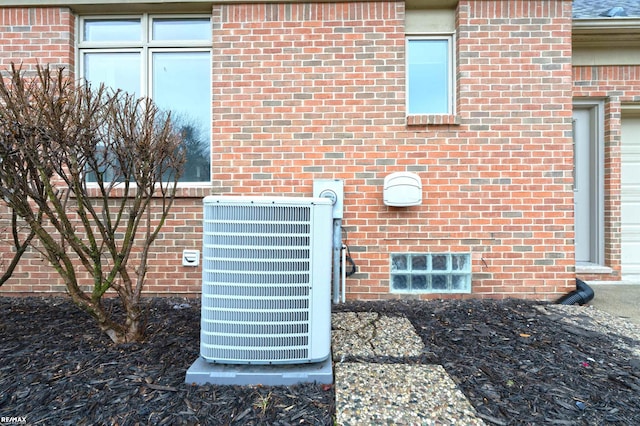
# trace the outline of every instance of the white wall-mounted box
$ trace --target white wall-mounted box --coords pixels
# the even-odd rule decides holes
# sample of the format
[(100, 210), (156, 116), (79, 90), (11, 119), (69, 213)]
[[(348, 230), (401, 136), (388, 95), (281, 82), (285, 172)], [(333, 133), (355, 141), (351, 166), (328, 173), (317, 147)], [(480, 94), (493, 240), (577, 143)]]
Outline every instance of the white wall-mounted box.
[(396, 172), (385, 177), (383, 191), (383, 200), (385, 205), (396, 207), (404, 207), (420, 205), (422, 201), (422, 186), (420, 177), (417, 174), (409, 172)]
[(185, 249), (184, 251), (183, 249), (182, 264), (184, 266), (199, 266), (200, 255), (200, 251), (198, 250), (191, 250)]

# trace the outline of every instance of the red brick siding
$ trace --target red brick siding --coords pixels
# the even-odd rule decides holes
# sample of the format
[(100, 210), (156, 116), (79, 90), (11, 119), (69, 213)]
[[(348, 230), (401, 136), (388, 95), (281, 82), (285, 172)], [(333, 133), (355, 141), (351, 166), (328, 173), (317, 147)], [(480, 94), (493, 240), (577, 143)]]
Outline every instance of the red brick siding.
[[(148, 295), (199, 294), (201, 286), (201, 268), (182, 266), (182, 252), (186, 249), (200, 249), (202, 237), (202, 197), (209, 193), (203, 189), (191, 192), (197, 193), (197, 197), (181, 197), (177, 199), (163, 228), (149, 255), (145, 291)], [(18, 268), (10, 280), (0, 287), (0, 294), (61, 293), (66, 292), (63, 280), (48, 264), (36, 248), (25, 254)], [(8, 225), (9, 217), (3, 208), (0, 218), (0, 265), (7, 265), (11, 258), (10, 248), (11, 234)], [(92, 278), (79, 263), (76, 272), (78, 281), (83, 288), (90, 292)], [(135, 281), (137, 268), (139, 260), (139, 249), (134, 249), (129, 265)], [(138, 239), (142, 242), (145, 230), (144, 221), (139, 229)], [(159, 217), (152, 208), (152, 220), (156, 222)], [(39, 243), (35, 241), (34, 246), (39, 248)], [(79, 221), (76, 229), (81, 229)], [(71, 206), (68, 211), (74, 211)]]
[(162, 295), (177, 294), (181, 295), (192, 294), (200, 294), (202, 273), (200, 267), (188, 267), (182, 266), (182, 253), (184, 249), (201, 250), (202, 242), (202, 197), (208, 194), (208, 190), (201, 189), (197, 191), (190, 191), (198, 197), (182, 197), (176, 200), (166, 224), (163, 228), (159, 237), (152, 249), (152, 253), (149, 259), (145, 290), (147, 294)]
[[(571, 187), (571, 3), (567, 1), (492, 1), (472, 2), (462, 0), (457, 10), (458, 116), (454, 119), (414, 121), (408, 127), (405, 108), (404, 3), (396, 2), (337, 4), (226, 5), (214, 6), (214, 189), (217, 193), (310, 195), (314, 178), (345, 179), (345, 223), (349, 243), (361, 272), (348, 281), (349, 298), (389, 298), (389, 255), (393, 252), (473, 252), (473, 296), (551, 298), (574, 287), (573, 202)], [(387, 173), (410, 170), (422, 176), (424, 201), (420, 207), (392, 209), (382, 204), (382, 182)]]
[[(249, 4), (214, 5), (213, 12), (213, 192), (223, 194), (311, 195), (313, 179), (336, 178), (345, 180), (345, 236), (361, 272), (348, 279), (348, 298), (389, 299), (390, 252), (472, 252), (473, 297), (517, 297), (552, 299), (574, 287), (571, 118), (571, 1), (551, 0), (474, 1), (460, 0), (456, 16), (457, 116), (406, 117), (405, 94), (404, 2)], [(180, 267), (181, 250), (200, 247), (201, 197), (210, 191), (186, 191), (175, 207), (150, 260), (147, 287), (149, 294), (199, 293), (201, 269)], [(397, 170), (419, 173), (423, 184), (423, 205), (409, 208), (389, 208), (382, 203), (383, 177)], [(34, 255), (29, 255), (21, 270), (2, 289), (2, 293), (63, 291), (59, 278)], [(68, 24), (64, 44), (67, 57), (59, 62), (73, 65), (73, 17), (64, 9), (46, 9)], [(34, 9), (16, 10), (16, 16), (39, 15)]]
[[(5, 70), (13, 63), (27, 70), (33, 70), (36, 64), (65, 67), (69, 72), (73, 72), (74, 56), (75, 17), (67, 8), (0, 8), (0, 69)], [(39, 293), (63, 291), (63, 287), (54, 271), (46, 263), (36, 251), (26, 253), (10, 281), (0, 288), (2, 294), (31, 293)], [(0, 207), (0, 268), (4, 269), (12, 257), (11, 242), (10, 216), (5, 207)]]
[(616, 280), (621, 278), (621, 157), (620, 152), (621, 146), (621, 123), (622, 105), (626, 103), (638, 103), (640, 99), (640, 66), (574, 66), (573, 71), (573, 83), (574, 99), (605, 99), (604, 118), (604, 139), (605, 201), (604, 211), (605, 228), (604, 233), (605, 243), (605, 265), (613, 269), (612, 275), (594, 274), (580, 274), (581, 278), (587, 280)]
[[(75, 16), (66, 8), (0, 8), (0, 67), (6, 69), (11, 62), (24, 65), (25, 69), (32, 69), (37, 64), (66, 67), (73, 74), (74, 66)], [(201, 199), (210, 192), (208, 188), (182, 190), (180, 198), (176, 202), (149, 259), (146, 290), (148, 294), (198, 294), (200, 290), (201, 268), (183, 267), (181, 263), (183, 249), (201, 249)], [(36, 250), (26, 253), (12, 278), (0, 288), (0, 294), (65, 293), (65, 287), (61, 279)], [(11, 248), (10, 217), (5, 208), (0, 208), (0, 269), (8, 264), (12, 256)], [(89, 275), (78, 268), (80, 281), (90, 285)]]
[(65, 67), (73, 72), (74, 64), (74, 49), (75, 17), (68, 8), (0, 8), (0, 67), (5, 68), (12, 63), (21, 64), (32, 66), (38, 63)]

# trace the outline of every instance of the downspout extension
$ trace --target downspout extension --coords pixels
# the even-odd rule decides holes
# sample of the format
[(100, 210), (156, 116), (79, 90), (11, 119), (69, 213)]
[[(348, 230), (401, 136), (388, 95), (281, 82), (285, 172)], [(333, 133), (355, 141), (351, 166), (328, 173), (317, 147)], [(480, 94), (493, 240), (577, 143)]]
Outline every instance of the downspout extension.
[(579, 279), (576, 279), (576, 289), (565, 295), (560, 298), (557, 302), (558, 304), (567, 305), (572, 305), (576, 304), (583, 305), (591, 301), (594, 297), (594, 292), (592, 288), (588, 286), (585, 282)]

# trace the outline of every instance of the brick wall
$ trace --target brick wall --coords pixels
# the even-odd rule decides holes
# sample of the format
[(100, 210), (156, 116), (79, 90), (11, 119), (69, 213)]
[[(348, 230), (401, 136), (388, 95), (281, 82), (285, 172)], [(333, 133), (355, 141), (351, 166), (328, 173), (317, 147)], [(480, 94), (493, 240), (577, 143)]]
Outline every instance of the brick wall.
[[(551, 299), (574, 288), (571, 114), (571, 2), (559, 0), (459, 1), (456, 20), (457, 115), (406, 117), (405, 101), (404, 2), (245, 4), (214, 5), (213, 12), (213, 193), (227, 194), (311, 195), (313, 179), (337, 178), (345, 180), (345, 236), (360, 272), (348, 279), (348, 298), (373, 299), (396, 297), (389, 294), (390, 252), (467, 252), (472, 254), (473, 280), (471, 297), (518, 297)], [(65, 9), (0, 9), (3, 65), (15, 58), (73, 66), (73, 16)], [(180, 267), (181, 250), (200, 247), (200, 198), (210, 192), (207, 188), (183, 191), (150, 260), (147, 289), (149, 294), (200, 293), (200, 269)], [(32, 252), (14, 278), (0, 289), (3, 294), (64, 291), (58, 277)], [(396, 170), (419, 173), (423, 186), (423, 204), (408, 208), (389, 208), (382, 203), (382, 179)], [(21, 57), (27, 49), (5, 48), (13, 45), (32, 46), (33, 52)]]
[(0, 8), (0, 67), (6, 69), (11, 63), (22, 64), (32, 66), (38, 63), (65, 67), (72, 70), (74, 65), (74, 45), (75, 19), (71, 11), (66, 8)]
[[(0, 70), (5, 71), (13, 63), (25, 70), (32, 70), (36, 64), (64, 67), (73, 73), (74, 61), (74, 51), (75, 17), (68, 8), (0, 8)], [(55, 273), (41, 258), (34, 249), (24, 255), (18, 268), (11, 279), (0, 288), (1, 294), (21, 294), (49, 292), (62, 292), (64, 288)], [(12, 258), (11, 243), (12, 239), (9, 213), (3, 205), (0, 209), (0, 267), (2, 271)]]
[[(152, 248), (148, 259), (145, 292), (150, 295), (199, 294), (200, 290), (201, 274), (200, 268), (182, 266), (182, 252), (186, 249), (201, 249), (202, 227), (201, 223), (202, 197), (208, 194), (203, 188), (187, 194), (183, 193), (181, 197), (177, 199), (157, 240)], [(33, 243), (33, 249), (25, 253), (11, 279), (0, 288), (0, 295), (22, 295), (46, 293), (62, 294), (66, 292), (64, 282), (39, 252), (41, 245), (36, 239)], [(12, 259), (10, 217), (4, 207), (0, 212), (0, 265), (5, 266)], [(80, 286), (86, 291), (91, 292), (92, 277), (79, 263), (75, 271)], [(134, 248), (129, 265), (134, 281), (137, 276), (139, 251)], [(138, 237), (141, 245), (145, 229), (144, 219), (139, 229)], [(152, 221), (158, 218), (152, 207)], [(73, 212), (73, 206), (69, 205), (68, 212)], [(78, 229), (81, 226), (78, 220)]]
[[(457, 116), (405, 117), (404, 2), (325, 4), (215, 5), (213, 61), (214, 191), (221, 194), (252, 194), (311, 195), (313, 179), (336, 178), (345, 180), (345, 225), (349, 245), (361, 272), (348, 280), (349, 298), (373, 299), (389, 297), (389, 255), (393, 252), (471, 252), (473, 261), (473, 297), (521, 297), (549, 299), (574, 288), (571, 116), (571, 1), (470, 1), (460, 0), (457, 12)], [(422, 176), (424, 202), (420, 207), (390, 208), (382, 203), (383, 177), (395, 171), (412, 171)]]
[(640, 99), (640, 66), (575, 66), (573, 70), (573, 83), (574, 99), (605, 99), (604, 112), (604, 167), (605, 173), (604, 180), (604, 237), (605, 255), (604, 264), (612, 269), (612, 273), (608, 275), (598, 274), (580, 274), (581, 278), (587, 280), (615, 280), (620, 279), (621, 269), (621, 136), (621, 124), (622, 106), (626, 103), (637, 103)]
[[(0, 69), (5, 70), (11, 63), (22, 64), (25, 70), (33, 69), (36, 64), (66, 67), (73, 74), (75, 61), (74, 43), (75, 33), (75, 15), (66, 8), (0, 8)], [(146, 289), (148, 294), (200, 294), (201, 269), (181, 266), (182, 250), (187, 249), (200, 249), (202, 228), (201, 223), (201, 198), (209, 194), (209, 188), (183, 189), (149, 258)], [(65, 287), (61, 279), (36, 250), (31, 250), (25, 254), (12, 278), (0, 288), (0, 294), (7, 295), (53, 293), (65, 293)], [(0, 268), (4, 268), (12, 258), (10, 216), (5, 208), (0, 207)], [(89, 276), (78, 268), (81, 282), (90, 283)]]

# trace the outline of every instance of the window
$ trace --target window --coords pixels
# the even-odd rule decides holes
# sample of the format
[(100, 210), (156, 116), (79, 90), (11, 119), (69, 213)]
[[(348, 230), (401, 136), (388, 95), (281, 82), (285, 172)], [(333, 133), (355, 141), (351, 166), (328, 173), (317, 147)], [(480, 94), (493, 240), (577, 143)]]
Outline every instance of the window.
[(80, 20), (79, 63), (80, 75), (93, 84), (103, 83), (108, 86), (141, 96), (150, 96), (161, 109), (171, 110), (174, 118), (182, 128), (187, 151), (187, 161), (181, 182), (210, 182), (211, 110), (211, 27), (210, 18), (206, 16), (154, 16), (145, 14), (140, 16), (109, 18), (84, 17)]
[(408, 37), (406, 42), (407, 62), (407, 110), (409, 115), (430, 114), (454, 114), (452, 47), (452, 37)]
[(471, 289), (471, 278), (470, 255), (465, 253), (407, 254), (391, 254), (391, 275), (390, 280), (392, 293), (469, 293)]

